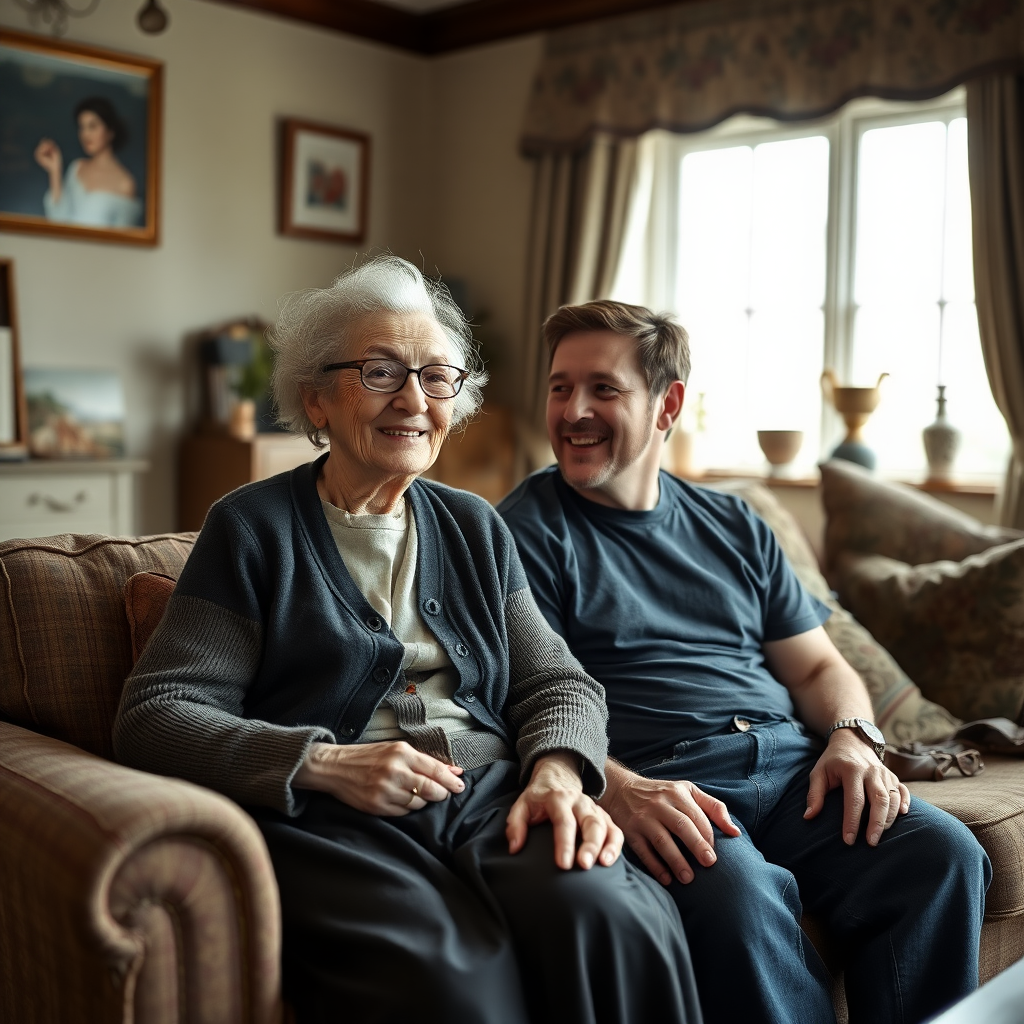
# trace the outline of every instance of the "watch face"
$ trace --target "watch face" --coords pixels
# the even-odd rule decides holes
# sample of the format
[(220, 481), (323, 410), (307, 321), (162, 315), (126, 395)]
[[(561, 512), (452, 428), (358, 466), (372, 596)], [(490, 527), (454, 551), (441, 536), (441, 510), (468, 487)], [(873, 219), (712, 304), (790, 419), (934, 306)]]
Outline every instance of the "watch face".
[(858, 726), (861, 730), (872, 742), (885, 744), (884, 736), (878, 728), (871, 722), (861, 719), (856, 719)]

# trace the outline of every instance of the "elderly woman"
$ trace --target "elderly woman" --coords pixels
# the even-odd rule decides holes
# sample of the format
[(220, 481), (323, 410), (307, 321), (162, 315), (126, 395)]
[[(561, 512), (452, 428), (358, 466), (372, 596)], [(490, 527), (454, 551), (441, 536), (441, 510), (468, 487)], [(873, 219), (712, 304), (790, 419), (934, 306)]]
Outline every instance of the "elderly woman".
[(604, 696), (535, 609), (511, 536), (489, 505), (474, 496), (423, 480), (449, 431), (477, 411), (484, 377), (466, 322), (446, 291), (400, 259), (385, 256), (339, 278), (332, 287), (292, 296), (270, 337), (277, 353), (273, 388), (282, 420), (330, 450), (310, 465), (237, 490), (213, 506), (158, 629), (128, 681), (115, 726), (115, 749), (122, 762), (215, 787), (249, 808), (266, 838), (282, 895), (285, 992), (301, 1022), (634, 1022), (699, 1020), (687, 950), (675, 910), (657, 885), (619, 857), (622, 835), (592, 799), (602, 791), (606, 749)]

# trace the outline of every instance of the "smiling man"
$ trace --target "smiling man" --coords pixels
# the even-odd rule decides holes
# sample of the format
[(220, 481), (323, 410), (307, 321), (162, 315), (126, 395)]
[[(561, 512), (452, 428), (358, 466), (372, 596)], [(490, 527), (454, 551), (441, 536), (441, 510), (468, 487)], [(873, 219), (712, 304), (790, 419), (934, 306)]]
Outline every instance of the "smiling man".
[(684, 918), (706, 1021), (808, 1023), (834, 1021), (830, 976), (799, 925), (805, 909), (822, 919), (843, 955), (850, 1022), (919, 1022), (976, 987), (979, 937), (990, 868), (983, 850), (961, 822), (911, 796), (880, 760), (882, 746), (866, 689), (820, 627), (829, 611), (801, 588), (768, 527), (738, 498), (688, 484), (659, 470), (663, 443), (682, 410), (690, 362), (687, 333), (673, 318), (633, 306), (603, 300), (559, 309), (543, 326), (551, 357), (546, 426), (559, 465), (532, 475), (501, 503), (541, 611), (588, 671), (606, 687), (611, 747), (603, 805), (624, 832), (633, 856), (671, 892)]

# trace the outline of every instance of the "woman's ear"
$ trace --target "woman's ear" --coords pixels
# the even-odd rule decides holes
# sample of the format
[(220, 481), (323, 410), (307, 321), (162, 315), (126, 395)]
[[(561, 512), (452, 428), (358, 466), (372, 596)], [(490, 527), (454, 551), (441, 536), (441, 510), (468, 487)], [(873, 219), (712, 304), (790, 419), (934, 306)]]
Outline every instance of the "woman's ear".
[(320, 393), (300, 385), (300, 393), (307, 416), (317, 429), (321, 429), (326, 425), (327, 417), (322, 405)]
[(667, 431), (675, 424), (682, 410), (685, 394), (685, 386), (682, 381), (676, 380), (669, 387), (661, 400), (661, 406), (656, 423), (657, 429)]

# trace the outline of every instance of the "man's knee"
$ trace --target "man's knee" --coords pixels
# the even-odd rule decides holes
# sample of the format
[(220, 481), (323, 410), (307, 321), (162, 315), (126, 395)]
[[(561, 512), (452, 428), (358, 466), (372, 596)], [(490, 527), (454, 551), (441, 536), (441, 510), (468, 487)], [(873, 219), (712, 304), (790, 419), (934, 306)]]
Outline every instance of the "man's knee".
[(710, 868), (694, 864), (694, 879), (686, 885), (673, 881), (669, 890), (678, 907), (688, 931), (697, 928), (749, 937), (750, 933), (777, 934), (780, 928), (798, 931), (802, 910), (797, 884), (792, 873), (785, 868), (766, 861), (745, 835), (738, 837), (718, 837), (716, 845), (717, 861)]

